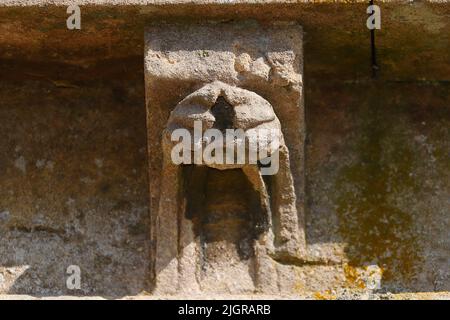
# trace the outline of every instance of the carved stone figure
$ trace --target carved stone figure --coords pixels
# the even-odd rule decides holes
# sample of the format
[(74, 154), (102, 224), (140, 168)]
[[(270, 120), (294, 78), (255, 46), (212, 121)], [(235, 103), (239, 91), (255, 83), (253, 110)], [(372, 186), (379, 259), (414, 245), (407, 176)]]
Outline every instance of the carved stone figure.
[[(177, 223), (188, 225), (172, 231), (180, 233), (177, 238), (190, 240), (179, 244), (177, 254), (171, 257), (178, 266), (169, 280), (178, 277), (179, 269), (189, 267), (196, 277), (190, 281), (199, 282), (200, 288), (204, 281), (224, 286), (223, 291), (251, 291), (262, 288), (263, 284), (258, 277), (260, 268), (264, 268), (264, 259), (282, 256), (294, 259), (300, 257), (300, 251), (295, 191), (289, 164), (289, 154), (281, 133), (279, 147), (275, 150), (269, 150), (270, 154), (279, 153), (278, 172), (271, 176), (262, 176), (258, 164), (250, 164), (247, 159), (243, 164), (211, 164), (201, 163), (190, 165), (175, 165), (171, 156), (175, 144), (171, 139), (171, 135), (176, 129), (185, 128), (194, 134), (194, 122), (201, 122), (203, 131), (211, 128), (226, 129), (271, 129), (281, 132), (281, 127), (270, 103), (255, 93), (217, 81), (203, 87), (189, 95), (178, 104), (172, 112), (163, 135), (163, 163), (160, 205), (160, 231), (167, 232), (163, 224), (173, 225), (173, 221), (167, 221), (164, 216), (177, 217)], [(156, 258), (161, 266), (159, 272), (163, 275), (166, 271), (164, 247), (156, 249)], [(248, 283), (243, 282), (236, 288), (226, 288), (233, 279), (242, 279), (242, 272), (248, 274)], [(157, 283), (161, 277), (157, 270)]]
[[(303, 262), (306, 252), (305, 247), (303, 205), (303, 102), (301, 76), (301, 46), (297, 40), (302, 38), (299, 26), (275, 27), (270, 30), (255, 28), (242, 28), (238, 25), (217, 26), (197, 25), (188, 26), (168, 25), (154, 27), (148, 34), (146, 57), (146, 87), (148, 111), (151, 210), (152, 222), (152, 265), (154, 292), (159, 294), (198, 293), (275, 293), (284, 292), (283, 280), (293, 276), (289, 264)], [(228, 141), (237, 151), (240, 139), (228, 140), (227, 130), (242, 130), (246, 137), (244, 161), (216, 161), (220, 159), (237, 160), (234, 155), (227, 159)], [(192, 139), (180, 155), (178, 147), (183, 144), (176, 137), (181, 129)], [(277, 143), (264, 142), (259, 130), (271, 131)], [(217, 142), (211, 153), (214, 162), (203, 157), (211, 144)], [(189, 32), (189, 39), (180, 38), (179, 33)], [(253, 150), (258, 156), (256, 160), (249, 157)], [(225, 140), (217, 140), (221, 133), (225, 134)], [(274, 174), (265, 174), (274, 167)], [(220, 34), (220, 39), (210, 36), (214, 34)], [(182, 161), (174, 160), (177, 155)]]

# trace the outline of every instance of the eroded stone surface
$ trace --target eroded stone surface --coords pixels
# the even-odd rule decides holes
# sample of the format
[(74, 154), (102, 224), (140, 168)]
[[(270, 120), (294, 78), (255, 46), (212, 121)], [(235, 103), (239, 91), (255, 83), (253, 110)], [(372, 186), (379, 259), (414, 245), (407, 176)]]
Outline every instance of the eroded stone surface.
[[(323, 299), (344, 298), (422, 299), (448, 297), (445, 293), (430, 294), (425, 291), (450, 289), (448, 228), (449, 160), (448, 65), (449, 6), (414, 1), (403, 5), (381, 3), (383, 24), (376, 37), (381, 71), (377, 80), (370, 80), (368, 34), (364, 26), (366, 4), (278, 4), (240, 5), (112, 6), (86, 6), (82, 8), (83, 17), (82, 32), (65, 30), (66, 6), (0, 8), (0, 49), (1, 61), (0, 85), (2, 112), (2, 140), (0, 144), (2, 183), (0, 198), (1, 249), (3, 253), (1, 292), (51, 296), (71, 293), (65, 289), (64, 268), (51, 268), (57, 260), (64, 264), (86, 260), (88, 279), (81, 294), (135, 294), (146, 287), (145, 264), (148, 259), (146, 249), (140, 251), (145, 242), (146, 192), (145, 133), (142, 73), (143, 29), (150, 21), (210, 18), (220, 20), (251, 18), (266, 23), (279, 19), (300, 21), (305, 30), (305, 91), (308, 119), (307, 239), (309, 256), (329, 266), (298, 266), (286, 268), (291, 274), (282, 285), (296, 290), (297, 296)], [(262, 59), (252, 62), (244, 55), (235, 64), (236, 69), (267, 80), (269, 65)], [(371, 295), (365, 277), (374, 270), (383, 271), (380, 288), (403, 294)], [(60, 235), (85, 228), (86, 223), (99, 223), (102, 227), (90, 228), (82, 239), (59, 241)], [(381, 201), (374, 197), (365, 203), (348, 196), (348, 191), (371, 192), (376, 189)], [(118, 237), (128, 234), (129, 243), (111, 242), (117, 229), (124, 230)], [(58, 125), (39, 130), (51, 117)], [(78, 133), (77, 143), (65, 135), (68, 130)], [(96, 175), (103, 159), (102, 171), (115, 176)], [(64, 215), (65, 205), (78, 208)], [(361, 159), (370, 159), (369, 165), (361, 166)], [(99, 244), (106, 244), (97, 250), (86, 250)], [(373, 225), (378, 231), (366, 238)], [(15, 1), (19, 4), (31, 4), (37, 1)], [(37, 203), (43, 214), (34, 214)], [(379, 230), (384, 230), (388, 237), (379, 237)], [(266, 279), (274, 275), (273, 270), (267, 270)], [(11, 226), (18, 232), (2, 232)], [(385, 213), (392, 217), (386, 225)], [(399, 234), (399, 242), (389, 239)], [(383, 148), (372, 148), (378, 141)], [(36, 120), (29, 126), (30, 117)]]
[[(268, 274), (276, 275), (276, 260), (300, 260), (305, 255), (303, 221), (303, 125), (302, 65), (301, 28), (295, 25), (263, 28), (253, 23), (198, 24), (178, 25), (174, 24), (153, 26), (147, 30), (145, 55), (148, 122), (154, 124), (149, 129), (149, 148), (153, 158), (151, 162), (151, 190), (153, 217), (158, 223), (153, 225), (153, 240), (156, 244), (155, 251), (155, 292), (175, 293), (180, 291), (179, 281), (191, 288), (198, 282), (197, 290), (219, 292), (242, 293), (278, 291), (278, 279)], [(205, 241), (203, 232), (220, 234), (229, 228), (242, 219), (250, 221), (250, 229), (260, 224), (249, 217), (234, 218), (221, 225), (222, 218), (217, 217), (221, 230), (196, 232), (176, 225), (183, 225), (188, 218), (184, 214), (183, 201), (178, 199), (185, 175), (180, 167), (171, 163), (170, 155), (173, 144), (170, 140), (171, 131), (180, 128), (193, 129), (195, 120), (203, 123), (204, 130), (214, 128), (223, 115), (214, 114), (215, 105), (222, 96), (235, 113), (229, 125), (235, 129), (276, 128), (282, 131), (280, 151), (280, 171), (272, 179), (269, 187), (259, 173), (246, 164), (232, 167), (243, 175), (244, 180), (252, 182), (248, 186), (260, 195), (255, 198), (267, 212), (260, 208), (253, 212), (245, 203), (239, 202), (239, 193), (235, 194), (230, 185), (218, 187), (222, 192), (203, 199), (196, 210), (207, 210), (206, 217), (217, 215), (225, 217), (233, 212), (252, 212), (251, 215), (267, 215), (263, 234), (249, 234), (249, 240), (237, 238), (213, 238), (212, 242)], [(200, 188), (216, 175), (213, 170), (219, 169), (224, 170), (216, 182), (225, 185), (229, 178), (238, 181), (227, 173), (231, 166), (214, 164), (212, 169), (207, 168), (191, 177), (190, 191), (198, 183)], [(193, 235), (189, 236), (196, 249), (188, 252), (176, 245), (183, 231)], [(236, 242), (240, 246), (249, 246), (249, 254), (240, 253), (240, 257), (232, 258), (234, 250), (229, 245)], [(190, 264), (198, 277), (191, 277), (191, 283), (184, 282), (183, 268)], [(225, 261), (219, 262), (214, 257), (202, 267), (206, 252)], [(221, 209), (208, 209), (210, 198), (218, 200), (217, 204)], [(192, 199), (186, 196), (187, 205), (202, 195), (201, 191)], [(204, 228), (196, 222), (194, 212), (192, 229)], [(206, 277), (202, 268), (213, 268)], [(222, 276), (229, 280), (220, 285)], [(244, 229), (235, 229), (237, 233), (245, 233)], [(240, 266), (248, 271), (241, 270), (231, 271)], [(163, 158), (154, 154), (163, 151)], [(162, 131), (167, 121), (167, 131)], [(177, 265), (182, 265), (181, 272)]]
[[(4, 138), (0, 144), (0, 293), (5, 294), (27, 294), (39, 296), (70, 295), (93, 295), (116, 296), (138, 294), (147, 290), (149, 241), (147, 188), (145, 134), (144, 90), (139, 71), (126, 77), (128, 85), (122, 85), (113, 75), (108, 82), (87, 82), (81, 78), (100, 72), (88, 69), (81, 72), (72, 69), (65, 81), (72, 87), (60, 87), (50, 81), (55, 67), (43, 68), (35, 66), (25, 71), (45, 76), (5, 81), (0, 79), (0, 118), (2, 122), (0, 133)], [(81, 289), (73, 291), (66, 287), (67, 269), (71, 265), (78, 265), (81, 270)], [(16, 69), (15, 77), (22, 77), (21, 69)]]

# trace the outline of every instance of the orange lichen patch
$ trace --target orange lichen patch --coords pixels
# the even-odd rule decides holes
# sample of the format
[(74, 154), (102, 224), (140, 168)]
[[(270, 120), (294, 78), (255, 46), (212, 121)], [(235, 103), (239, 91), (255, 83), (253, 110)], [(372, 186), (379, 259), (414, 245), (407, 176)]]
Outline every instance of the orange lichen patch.
[(327, 290), (323, 292), (315, 292), (313, 295), (313, 297), (317, 300), (336, 300), (336, 296), (332, 294), (330, 290)]
[(344, 268), (344, 272), (346, 279), (350, 286), (356, 287), (361, 289), (365, 289), (366, 287), (364, 280), (360, 277), (360, 274), (356, 268), (345, 263)]

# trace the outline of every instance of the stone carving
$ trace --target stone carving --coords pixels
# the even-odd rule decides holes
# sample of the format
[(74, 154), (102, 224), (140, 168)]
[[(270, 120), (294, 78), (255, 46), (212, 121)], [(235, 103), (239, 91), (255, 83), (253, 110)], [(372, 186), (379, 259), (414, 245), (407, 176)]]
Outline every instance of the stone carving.
[[(305, 247), (303, 207), (303, 152), (304, 128), (301, 65), (301, 29), (297, 26), (274, 27), (267, 29), (229, 24), (225, 25), (160, 25), (149, 28), (146, 34), (146, 88), (148, 115), (152, 233), (152, 267), (154, 292), (159, 294), (196, 293), (284, 293), (284, 279), (292, 277), (289, 264), (302, 262), (306, 256)], [(196, 122), (201, 122), (201, 134), (210, 129), (276, 129), (280, 143), (275, 147), (268, 144), (266, 152), (271, 155), (277, 152), (279, 161), (278, 173), (272, 175), (263, 175), (264, 166), (259, 163), (221, 163), (197, 162), (189, 164), (174, 162), (171, 154), (178, 141), (172, 141), (171, 136), (177, 129), (184, 129), (194, 135)], [(190, 35), (186, 39), (181, 36), (185, 32)], [(258, 151), (265, 149), (258, 144)]]
[[(279, 172), (272, 176), (263, 177), (258, 166), (247, 161), (243, 164), (204, 164), (181, 166), (174, 164), (170, 156), (175, 143), (171, 141), (171, 134), (180, 127), (188, 129), (194, 134), (194, 121), (200, 121), (205, 129), (223, 126), (226, 121), (224, 111), (231, 108), (233, 116), (228, 123), (230, 129), (281, 129), (280, 123), (269, 102), (252, 92), (217, 81), (203, 87), (189, 95), (178, 104), (172, 112), (163, 135), (163, 163), (160, 204), (160, 231), (178, 233), (175, 238), (188, 240), (184, 243), (179, 243), (178, 251), (171, 261), (178, 266), (172, 275), (166, 275), (167, 270), (165, 247), (158, 247), (156, 253), (157, 265), (161, 267), (157, 272), (157, 284), (164, 290), (171, 287), (165, 280), (172, 282), (174, 278), (187, 277), (183, 280), (188, 288), (192, 288), (193, 283), (198, 283), (200, 287), (219, 286), (219, 291), (245, 292), (265, 289), (264, 268), (271, 267), (263, 262), (270, 257), (296, 258), (300, 257), (300, 248), (296, 204), (296, 197), (289, 162), (289, 153), (281, 135), (279, 150), (270, 150), (270, 153), (279, 152)], [(177, 216), (178, 226), (175, 230), (168, 231), (173, 222), (165, 219), (166, 214), (171, 217)], [(222, 170), (233, 170), (223, 174)]]

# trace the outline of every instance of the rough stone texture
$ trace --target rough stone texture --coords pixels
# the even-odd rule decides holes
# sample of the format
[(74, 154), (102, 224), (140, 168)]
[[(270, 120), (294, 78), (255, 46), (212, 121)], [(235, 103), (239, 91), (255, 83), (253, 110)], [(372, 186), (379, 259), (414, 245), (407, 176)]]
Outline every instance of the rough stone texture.
[[(273, 259), (284, 261), (303, 259), (305, 254), (303, 202), (304, 174), (303, 164), (304, 118), (302, 87), (302, 29), (295, 25), (261, 27), (251, 22), (236, 23), (186, 24), (162, 24), (150, 27), (146, 33), (145, 63), (147, 103), (149, 129), (150, 189), (155, 266), (155, 291), (173, 293), (183, 290), (213, 291), (217, 293), (246, 293), (272, 291), (279, 287), (277, 277), (271, 281), (268, 277), (277, 263)], [(245, 175), (242, 181), (228, 174), (229, 165), (207, 165), (215, 169), (185, 177), (181, 166), (173, 164), (170, 153), (174, 145), (170, 140), (172, 130), (182, 127), (192, 131), (194, 120), (202, 121), (204, 130), (212, 128), (222, 117), (215, 117), (210, 110), (217, 102), (220, 96), (236, 113), (231, 128), (239, 129), (275, 128), (282, 131), (279, 172), (270, 178), (272, 182), (268, 186), (259, 172), (248, 164), (233, 167)], [(232, 231), (236, 222), (227, 216), (250, 209), (241, 208), (245, 202), (238, 204), (230, 200), (238, 197), (233, 191), (233, 183), (243, 184), (246, 179), (256, 182), (248, 187), (258, 192), (262, 206), (254, 214), (265, 218), (266, 229), (247, 244), (252, 252), (238, 258), (225, 258), (227, 254), (234, 255), (231, 242), (242, 248), (245, 240), (203, 236), (204, 232), (220, 233), (218, 230), (209, 231), (195, 223), (188, 222), (180, 194), (184, 179), (191, 179), (189, 190), (196, 184), (205, 184), (222, 191), (209, 196), (215, 199), (214, 208), (208, 209), (210, 199), (204, 197), (206, 216)], [(212, 258), (206, 262), (213, 270), (206, 274), (195, 269), (202, 268), (202, 260)], [(187, 242), (179, 245), (184, 233), (189, 234)], [(210, 255), (225, 256), (222, 263)], [(218, 185), (208, 180), (217, 175)], [(223, 217), (210, 218), (220, 210)], [(198, 195), (184, 201), (197, 201)], [(253, 221), (251, 228), (256, 228), (260, 223)], [(217, 169), (226, 170), (222, 173), (213, 173)], [(221, 285), (220, 278), (229, 279)], [(193, 235), (196, 228), (203, 230)], [(236, 219), (249, 220), (249, 216)], [(204, 179), (197, 177), (206, 174)]]
[[(96, 75), (115, 63), (111, 63), (83, 71), (65, 66), (66, 75), (59, 66), (16, 67), (12, 78), (2, 73), (0, 84), (1, 118), (0, 171), (0, 292), (15, 294), (54, 295), (65, 294), (114, 296), (139, 293), (146, 289), (148, 258), (148, 220), (145, 132), (145, 114), (142, 104), (144, 97), (139, 71), (126, 77), (128, 84), (121, 83), (117, 78), (104, 81)], [(77, 265), (81, 268), (83, 283), (81, 290), (71, 291), (65, 287), (66, 270), (69, 265)], [(54, 78), (57, 72), (64, 77), (64, 82), (60, 77)]]
[[(358, 281), (353, 266), (378, 265), (382, 274), (382, 288), (392, 291), (447, 291), (450, 287), (449, 260), (449, 167), (450, 147), (448, 138), (450, 115), (448, 105), (448, 85), (419, 86), (411, 83), (375, 83), (359, 84), (360, 92), (355, 94), (354, 84), (311, 88), (311, 95), (316, 90), (329, 90), (335, 92), (328, 98), (316, 101), (308, 117), (310, 131), (308, 152), (308, 188), (307, 239), (317, 244), (333, 242), (342, 244), (349, 263), (346, 273), (352, 281)], [(318, 116), (317, 112), (329, 114), (326, 120)]]
[[(343, 292), (332, 294), (328, 292), (323, 293), (317, 293), (310, 295), (297, 295), (293, 296), (283, 295), (263, 295), (259, 294), (255, 295), (194, 295), (190, 294), (186, 295), (169, 295), (165, 296), (161, 295), (137, 295), (120, 297), (115, 299), (126, 300), (203, 300), (207, 299), (212, 300), (300, 300), (353, 300), (359, 299), (366, 300), (450, 300), (450, 294), (446, 292), (415, 293), (385, 294), (349, 292)], [(97, 296), (53, 296), (39, 297), (28, 295), (0, 295), (0, 300), (105, 300), (105, 297)]]
[[(79, 0), (75, 3), (79, 5), (125, 5), (130, 6), (134, 5), (145, 6), (162, 6), (192, 4), (201, 6), (216, 5), (214, 4), (232, 6), (241, 4), (246, 5), (250, 5), (289, 4), (322, 3), (332, 2), (328, 0), (317, 1), (303, 0), (233, 0), (232, 2), (225, 0), (155, 0)], [(46, 5), (65, 6), (73, 4), (73, 0), (2, 0), (2, 6), (42, 6)], [(383, 3), (405, 3), (405, 0), (384, 0)], [(445, 0), (426, 0), (426, 2), (435, 3), (445, 3), (449, 1)], [(332, 1), (340, 4), (346, 4), (350, 2), (346, 0), (339, 0), (335, 1)], [(349, 3), (367, 3), (363, 0), (354, 0)]]
[[(110, 249), (96, 249), (96, 243), (111, 244), (113, 230), (130, 228), (130, 220), (111, 220), (111, 206), (125, 197), (132, 209), (122, 207), (120, 217), (128, 217), (133, 210), (138, 210), (144, 226), (148, 199), (143, 74), (143, 34), (145, 25), (159, 21), (191, 21), (209, 17), (214, 20), (254, 19), (263, 24), (277, 20), (295, 20), (304, 28), (304, 83), (307, 126), (306, 180), (306, 237), (310, 256), (327, 257), (327, 264), (289, 267), (296, 282), (288, 279), (282, 284), (294, 288), (298, 298), (332, 299), (337, 298), (429, 299), (448, 298), (448, 293), (419, 293), (423, 291), (449, 291), (449, 286), (449, 153), (449, 115), (450, 34), (449, 5), (414, 2), (405, 5), (382, 3), (382, 30), (375, 32), (380, 72), (377, 81), (370, 78), (368, 31), (364, 27), (366, 4), (277, 4), (273, 2), (249, 5), (210, 5), (87, 6), (82, 8), (82, 31), (72, 33), (65, 29), (66, 7), (5, 7), (0, 3), (0, 70), (2, 137), (0, 145), (2, 180), (0, 198), (1, 277), (0, 292), (50, 296), (75, 293), (65, 290), (65, 265), (75, 260), (88, 262), (89, 280), (78, 295), (133, 295), (147, 286), (145, 270), (134, 271), (132, 267), (144, 268), (149, 259), (146, 249), (138, 255), (146, 230), (138, 231), (138, 244), (125, 245), (111, 255), (112, 263), (94, 263), (95, 257)], [(80, 212), (104, 224), (77, 240), (54, 240), (50, 250), (43, 239), (51, 238), (42, 230), (65, 228), (60, 234), (70, 234), (71, 221), (79, 227), (78, 218), (66, 219), (61, 213), (68, 197), (64, 190), (85, 191), (75, 198)], [(103, 159), (119, 178), (101, 192), (94, 188), (98, 183), (96, 158)], [(70, 144), (64, 134), (74, 119), (80, 119), (79, 145)], [(34, 229), (35, 197), (40, 188), (51, 190), (38, 199), (45, 217)], [(400, 294), (373, 294), (368, 285), (382, 273), (381, 291), (394, 291)], [(45, 133), (36, 126), (25, 126), (32, 119), (44, 125), (56, 117), (58, 126), (45, 126)], [(91, 172), (96, 183), (88, 189), (81, 178)], [(373, 193), (365, 202), (358, 202), (349, 190), (356, 194)], [(132, 198), (124, 195), (119, 184), (136, 192)], [(14, 220), (14, 233), (3, 225), (11, 216)], [(14, 140), (23, 144), (21, 154), (16, 154)], [(237, 68), (247, 68), (245, 55)], [(51, 157), (41, 155), (47, 149), (54, 150)], [(367, 238), (373, 224), (379, 230)], [(19, 242), (24, 251), (20, 251), (10, 245)], [(82, 95), (89, 104), (75, 103)], [(30, 272), (20, 272), (25, 265), (31, 265)], [(128, 131), (128, 135), (117, 134), (117, 128)], [(102, 148), (109, 148), (108, 162)], [(103, 130), (89, 130), (100, 125)], [(52, 239), (63, 238), (54, 233)], [(4, 170), (11, 172), (4, 178)], [(17, 197), (11, 198), (11, 189)]]

